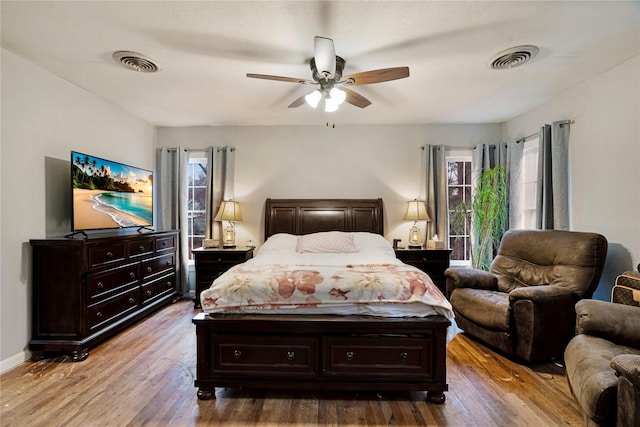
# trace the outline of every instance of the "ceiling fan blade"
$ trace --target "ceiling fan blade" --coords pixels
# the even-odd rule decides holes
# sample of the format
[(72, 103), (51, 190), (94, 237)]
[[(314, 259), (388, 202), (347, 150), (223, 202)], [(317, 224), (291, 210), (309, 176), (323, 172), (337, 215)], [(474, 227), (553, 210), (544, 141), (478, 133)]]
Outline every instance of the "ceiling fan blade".
[(299, 107), (304, 104), (306, 103), (305, 96), (307, 95), (303, 95), (291, 103), (288, 107), (289, 108), (295, 108)]
[(389, 81), (409, 77), (409, 67), (393, 67), (395, 68), (390, 68), (367, 71), (353, 74), (343, 77), (340, 82), (341, 84), (350, 85), (365, 85)]
[(255, 74), (247, 73), (246, 76), (252, 78), (262, 79), (279, 81), (303, 84), (318, 84), (314, 81), (300, 78), (296, 78), (279, 76), (259, 74)]
[(336, 68), (336, 57), (334, 43), (332, 39), (318, 36), (316, 36), (314, 40), (314, 56), (315, 64), (319, 74), (327, 77), (327, 79), (334, 77)]
[(346, 94), (345, 102), (349, 103), (360, 108), (364, 108), (370, 105), (371, 101), (359, 94), (347, 88), (341, 87), (340, 90), (344, 91)]

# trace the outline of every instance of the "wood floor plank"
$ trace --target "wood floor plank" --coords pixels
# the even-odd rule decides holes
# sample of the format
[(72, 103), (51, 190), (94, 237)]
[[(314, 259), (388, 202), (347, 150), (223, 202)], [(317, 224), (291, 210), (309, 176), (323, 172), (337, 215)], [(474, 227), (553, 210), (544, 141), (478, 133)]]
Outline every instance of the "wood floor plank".
[(447, 353), (447, 380), (449, 384), (446, 403), (442, 405), (427, 403), (423, 392), (386, 392), (382, 393), (341, 391), (311, 391), (216, 389), (216, 400), (198, 401), (194, 384), (196, 356), (195, 329), (191, 322), (195, 312), (191, 301), (181, 301), (163, 309), (91, 350), (87, 360), (75, 364), (66, 356), (26, 363), (0, 376), (0, 421), (2, 427), (21, 426), (177, 426), (311, 426), (408, 426), (425, 425), (448, 426), (500, 426), (504, 425), (583, 426), (583, 419), (568, 387), (563, 367), (550, 363), (525, 366), (506, 358), (464, 335), (457, 335), (449, 345)]

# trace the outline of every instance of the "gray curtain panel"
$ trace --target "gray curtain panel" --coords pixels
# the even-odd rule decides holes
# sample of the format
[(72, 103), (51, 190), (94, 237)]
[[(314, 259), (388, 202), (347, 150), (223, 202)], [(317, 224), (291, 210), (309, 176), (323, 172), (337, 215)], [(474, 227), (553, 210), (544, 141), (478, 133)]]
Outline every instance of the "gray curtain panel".
[(568, 149), (570, 129), (570, 122), (565, 120), (543, 125), (539, 135), (539, 154), (537, 184), (537, 191), (536, 214), (537, 228), (544, 229), (569, 230), (568, 163)]
[(209, 147), (207, 150), (207, 177), (206, 206), (206, 228), (205, 235), (207, 239), (220, 239), (221, 235), (222, 225), (220, 221), (213, 221), (223, 200), (234, 200), (234, 194), (235, 151), (235, 148), (226, 146), (227, 147)]
[(423, 151), (423, 161), (425, 168), (426, 194), (425, 202), (430, 220), (427, 224), (427, 235), (425, 240), (432, 238), (434, 234), (437, 234), (440, 240), (445, 242), (449, 242), (449, 224), (447, 184), (447, 166), (444, 145), (433, 145), (427, 144), (422, 147)]
[(156, 163), (156, 198), (155, 202), (157, 208), (156, 227), (161, 230), (169, 230), (176, 229), (180, 230), (177, 252), (176, 272), (177, 290), (183, 294), (189, 292), (187, 279), (188, 269), (188, 240), (186, 230), (188, 230), (187, 206), (188, 200), (187, 188), (188, 182), (188, 152), (182, 147), (171, 148), (163, 147), (157, 150)]

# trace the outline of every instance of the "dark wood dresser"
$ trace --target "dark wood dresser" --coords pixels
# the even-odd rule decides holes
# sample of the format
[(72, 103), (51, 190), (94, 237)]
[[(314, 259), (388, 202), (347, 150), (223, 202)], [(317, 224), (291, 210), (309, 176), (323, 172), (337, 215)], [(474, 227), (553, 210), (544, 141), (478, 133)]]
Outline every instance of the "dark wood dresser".
[(434, 283), (439, 288), (442, 293), (446, 295), (446, 279), (444, 273), (446, 269), (450, 267), (450, 249), (395, 249), (396, 257), (405, 263), (416, 267), (428, 274)]
[(33, 360), (39, 360), (50, 352), (70, 353), (74, 362), (87, 359), (89, 348), (133, 323), (154, 310), (176, 298), (175, 280), (176, 252), (178, 231), (167, 231), (80, 239), (65, 238), (36, 240), (30, 240), (33, 251), (32, 339), (29, 346)]
[(195, 260), (196, 282), (196, 287), (194, 299), (194, 308), (201, 308), (200, 299), (200, 293), (211, 286), (212, 282), (219, 276), (235, 265), (245, 262), (253, 257), (254, 247), (237, 247), (235, 248), (200, 248), (191, 250)]

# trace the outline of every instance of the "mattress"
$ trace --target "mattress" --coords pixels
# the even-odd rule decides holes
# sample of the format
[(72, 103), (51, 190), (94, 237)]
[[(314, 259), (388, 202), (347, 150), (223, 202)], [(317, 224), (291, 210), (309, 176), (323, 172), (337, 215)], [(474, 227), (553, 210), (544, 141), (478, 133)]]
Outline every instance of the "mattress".
[(267, 239), (254, 258), (244, 263), (233, 267), (216, 279), (210, 287), (201, 293), (202, 310), (207, 313), (304, 314), (368, 315), (386, 317), (423, 317), (441, 315), (453, 320), (452, 307), (426, 273), (397, 259), (391, 245), (382, 236), (372, 233), (323, 232), (302, 236), (287, 234), (276, 234)]

